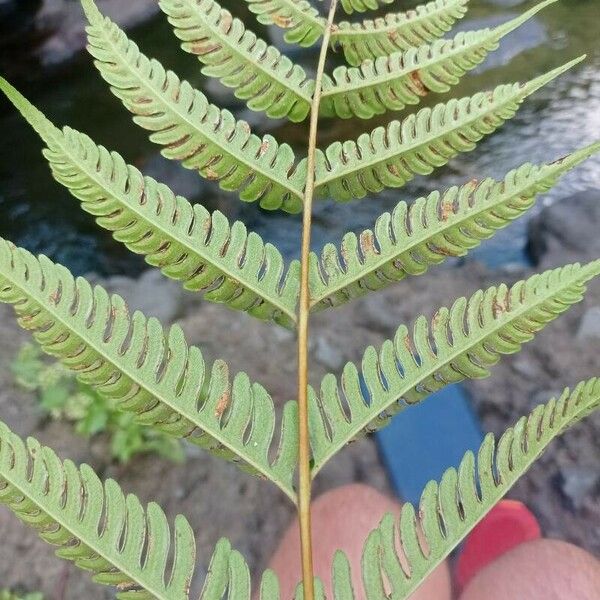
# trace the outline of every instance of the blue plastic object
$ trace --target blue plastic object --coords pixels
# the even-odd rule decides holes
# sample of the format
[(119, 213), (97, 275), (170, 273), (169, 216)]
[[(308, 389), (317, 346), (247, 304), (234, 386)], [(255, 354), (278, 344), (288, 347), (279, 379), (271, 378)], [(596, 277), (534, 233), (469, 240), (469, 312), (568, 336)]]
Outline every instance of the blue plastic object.
[(447, 468), (458, 466), (465, 452), (469, 450), (477, 451), (483, 439), (479, 422), (464, 388), (459, 385), (451, 385), (434, 394), (418, 405), (412, 406), (395, 416), (387, 427), (377, 432), (376, 437), (381, 457), (388, 473), (389, 480), (400, 499), (417, 505), (425, 485), (431, 480), (439, 480)]

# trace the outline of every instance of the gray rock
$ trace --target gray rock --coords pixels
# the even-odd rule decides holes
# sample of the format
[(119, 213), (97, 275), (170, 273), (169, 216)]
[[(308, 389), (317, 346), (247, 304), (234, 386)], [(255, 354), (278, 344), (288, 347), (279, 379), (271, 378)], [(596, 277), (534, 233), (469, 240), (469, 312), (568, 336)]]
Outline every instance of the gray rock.
[(394, 307), (387, 302), (386, 298), (378, 294), (371, 294), (364, 302), (360, 308), (361, 324), (369, 329), (373, 329), (387, 335), (392, 334), (398, 326), (400, 319)]
[(583, 261), (592, 260), (600, 256), (600, 237), (598, 233), (600, 226), (600, 190), (588, 190), (574, 195), (545, 208), (535, 217), (530, 221), (528, 234), (529, 238), (528, 248), (531, 256), (535, 263), (547, 267), (556, 266), (572, 261)]
[(593, 494), (600, 484), (600, 469), (596, 466), (571, 466), (561, 468), (561, 480), (560, 484), (561, 490), (565, 496), (576, 510), (580, 509), (588, 497)]
[(332, 370), (338, 370), (344, 365), (344, 356), (342, 351), (334, 345), (325, 337), (320, 336), (316, 338), (314, 350), (314, 356), (319, 363), (326, 368)]
[(577, 340), (596, 339), (600, 338), (600, 306), (594, 306), (587, 310), (582, 317), (576, 336)]
[(185, 169), (180, 163), (163, 157), (159, 152), (150, 157), (145, 162), (141, 168), (144, 174), (155, 179), (160, 182), (168, 185), (173, 192), (186, 198), (191, 201), (200, 198), (206, 189), (206, 182), (197, 172), (189, 169)]
[[(85, 27), (86, 21), (83, 11), (79, 3), (68, 0), (44, 0), (42, 6), (35, 19), (35, 26), (37, 30), (52, 33), (37, 50), (37, 55), (42, 65), (57, 65), (72, 58), (85, 47), (86, 41)], [(98, 0), (97, 4), (101, 12), (113, 20), (124, 29), (132, 28), (146, 21), (158, 13), (159, 9), (156, 0)]]
[(173, 322), (180, 314), (185, 303), (186, 294), (180, 284), (163, 276), (158, 269), (145, 271), (137, 280), (121, 276), (113, 276), (100, 283), (110, 292), (118, 294), (125, 298), (131, 311), (140, 310), (148, 317), (152, 316), (157, 318), (165, 325)]
[(532, 358), (526, 355), (521, 355), (512, 363), (512, 367), (514, 371), (523, 376), (534, 380), (538, 376), (539, 372), (535, 362)]

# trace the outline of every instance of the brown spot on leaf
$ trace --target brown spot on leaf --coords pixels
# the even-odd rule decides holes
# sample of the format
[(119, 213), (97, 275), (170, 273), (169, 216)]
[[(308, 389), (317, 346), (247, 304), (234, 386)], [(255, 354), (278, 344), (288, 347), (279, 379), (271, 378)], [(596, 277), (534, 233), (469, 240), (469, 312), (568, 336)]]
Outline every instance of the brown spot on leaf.
[(399, 35), (399, 34), (397, 30), (392, 30), (388, 32), (387, 36), (390, 41), (394, 42), (398, 39)]
[(221, 418), (228, 406), (230, 401), (230, 395), (229, 391), (225, 391), (221, 396), (219, 400), (215, 409), (215, 417)]
[(390, 173), (395, 176), (398, 177), (400, 177), (400, 172), (398, 168), (393, 164), (388, 164), (387, 167)]
[(426, 96), (429, 91), (423, 82), (419, 69), (411, 72), (410, 77), (412, 84), (413, 89), (416, 94), (420, 96)]
[(292, 24), (292, 19), (289, 17), (282, 15), (278, 14), (273, 17), (273, 20), (274, 24), (282, 28), (289, 28)]
[(360, 238), (360, 245), (362, 250), (365, 255), (369, 255), (376, 254), (376, 250), (374, 236), (373, 232), (370, 230), (366, 230), (361, 233)]
[(492, 308), (495, 318), (501, 315), (507, 311), (508, 307), (505, 299), (497, 297), (495, 297), (493, 303)]
[(201, 41), (196, 43), (190, 44), (189, 49), (191, 53), (197, 55), (201, 56), (220, 50), (221, 45), (217, 43), (208, 43), (204, 41)]
[(206, 169), (205, 174), (206, 179), (210, 180), (211, 181), (218, 180), (219, 176), (217, 172), (213, 169), (209, 167), (209, 168)]
[(232, 25), (233, 21), (233, 16), (227, 11), (223, 11), (222, 17), (221, 20), (221, 26), (223, 31), (228, 32), (230, 29)]
[(270, 144), (268, 140), (264, 139), (260, 146), (259, 150), (258, 157), (261, 157), (265, 155), (269, 148)]
[(441, 205), (441, 220), (445, 222), (450, 216), (454, 214), (454, 209), (453, 202), (449, 200), (444, 200)]
[(60, 295), (58, 290), (57, 290), (53, 292), (52, 292), (49, 297), (49, 301), (55, 305), (58, 305), (60, 299)]

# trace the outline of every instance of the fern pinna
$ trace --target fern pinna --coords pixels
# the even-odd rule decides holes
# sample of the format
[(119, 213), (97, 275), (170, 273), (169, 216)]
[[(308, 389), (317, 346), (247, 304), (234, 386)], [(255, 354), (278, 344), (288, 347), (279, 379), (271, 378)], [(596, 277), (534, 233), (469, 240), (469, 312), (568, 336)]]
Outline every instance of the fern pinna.
[[(419, 509), (405, 504), (399, 521), (388, 515), (364, 542), (361, 590), (354, 587), (350, 559), (340, 551), (331, 565), (332, 589), (313, 577), (310, 524), (310, 484), (323, 466), (356, 437), (387, 426), (390, 418), (450, 383), (487, 376), (503, 355), (516, 352), (549, 323), (582, 298), (588, 282), (600, 273), (600, 261), (563, 266), (509, 286), (504, 283), (456, 300), (430, 317), (419, 316), (410, 328), (400, 324), (394, 339), (366, 349), (360, 365), (346, 364), (339, 378), (328, 373), (317, 390), (307, 385), (308, 322), (311, 313), (331, 309), (425, 271), (451, 257), (461, 256), (528, 211), (563, 175), (600, 150), (600, 141), (545, 164), (525, 164), (497, 180), (470, 181), (407, 203), (404, 199), (360, 233), (346, 233), (339, 246), (328, 243), (318, 255), (310, 250), (312, 200), (352, 201), (432, 172), (503, 125), (531, 95), (583, 59), (579, 57), (525, 82), (510, 82), (469, 97), (439, 101), (353, 139), (317, 148), (319, 119), (368, 119), (419, 104), (428, 93), (445, 94), (500, 44), (503, 37), (556, 0), (547, 0), (500, 26), (444, 37), (468, 9), (468, 0), (435, 0), (410, 11), (335, 23), (337, 0), (331, 0), (328, 15), (307, 0), (245, 0), (260, 23), (280, 27), (287, 43), (322, 47), (315, 76), (264, 40), (214, 0), (160, 0), (159, 4), (184, 49), (198, 58), (205, 76), (218, 79), (252, 110), (296, 122), (310, 120), (307, 157), (297, 157), (291, 147), (270, 135), (258, 136), (245, 121), (211, 103), (204, 94), (148, 56), (89, 0), (81, 0), (88, 22), (88, 47), (100, 75), (164, 155), (264, 209), (304, 213), (301, 261), (286, 262), (279, 250), (241, 223), (186, 200), (79, 131), (54, 124), (4, 79), (0, 88), (41, 138), (52, 174), (111, 235), (165, 274), (208, 300), (298, 332), (299, 396), (278, 411), (270, 393), (243, 373), (232, 374), (224, 360), (207, 363), (200, 348), (188, 344), (179, 326), (167, 327), (137, 311), (131, 313), (124, 299), (71, 274), (65, 267), (0, 239), (0, 300), (13, 305), (20, 325), (31, 332), (41, 347), (141, 423), (186, 440), (277, 485), (298, 508), (302, 541), (303, 578), (298, 584), (297, 599), (407, 598), (531, 465), (552, 439), (600, 405), (600, 383), (593, 378), (536, 408), (496, 441), (488, 435), (477, 456), (469, 452), (459, 466), (425, 488)], [(171, 525), (157, 504), (143, 505), (111, 479), (104, 482), (86, 464), (78, 467), (32, 439), (24, 440), (0, 423), (0, 500), (58, 550), (58, 555), (91, 572), (97, 582), (116, 587), (118, 598), (188, 599), (195, 565), (195, 539), (189, 521), (179, 515)], [(200, 599), (277, 600), (280, 596), (277, 574), (267, 570), (254, 587), (246, 560), (225, 538), (216, 545)], [(394, 0), (340, 0), (341, 10), (358, 15), (392, 4)], [(340, 48), (348, 64), (326, 74), (328, 49)], [(424, 555), (416, 535), (423, 535), (429, 551)]]

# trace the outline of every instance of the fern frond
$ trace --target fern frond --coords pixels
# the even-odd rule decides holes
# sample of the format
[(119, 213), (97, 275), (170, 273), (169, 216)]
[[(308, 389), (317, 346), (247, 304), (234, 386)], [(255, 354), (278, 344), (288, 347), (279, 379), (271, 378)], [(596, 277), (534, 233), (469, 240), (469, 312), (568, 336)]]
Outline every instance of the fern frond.
[(195, 555), (194, 534), (187, 520), (180, 514), (175, 520), (172, 533), (163, 509), (151, 502), (145, 509), (135, 495), (125, 495), (117, 483), (110, 479), (103, 483), (89, 466), (76, 467), (70, 460), (61, 461), (53, 451), (31, 438), (26, 443), (0, 422), (0, 502), (13, 511), (20, 520), (36, 529), (44, 541), (58, 547), (57, 555), (92, 573), (94, 581), (118, 588), (117, 597), (126, 600), (187, 600), (189, 586), (194, 569)]
[(0, 301), (14, 305), (21, 326), (31, 331), (44, 350), (78, 373), (79, 378), (113, 401), (118, 409), (134, 414), (138, 422), (190, 441), (227, 460), (240, 463), (242, 469), (271, 480), (291, 498), (295, 498), (292, 484), (297, 448), (295, 402), (285, 406), (278, 449), (274, 459), (270, 455), (275, 435), (276, 418), (272, 399), (263, 387), (250, 381), (244, 372), (231, 378), (227, 364), (219, 360), (207, 366), (199, 348), (188, 346), (180, 327), (175, 326), (166, 332), (157, 320), (136, 312), (131, 316), (125, 301), (118, 295), (110, 295), (100, 286), (93, 287), (83, 278), (74, 278), (67, 269), (54, 263), (44, 256), (37, 258), (0, 238)]
[(298, 293), (298, 264), (295, 260), (287, 271), (281, 254), (273, 245), (267, 244), (254, 232), (248, 233), (243, 223), (237, 221), (231, 224), (219, 210), (211, 214), (200, 204), (193, 205), (150, 177), (144, 177), (134, 166), (126, 164), (120, 155), (94, 143), (87, 135), (67, 127), (61, 131), (7, 82), (0, 77), (0, 87), (47, 144), (45, 154), (55, 178), (80, 200), (84, 210), (95, 216), (100, 226), (111, 231), (114, 237), (134, 252), (144, 255), (149, 264), (159, 267), (165, 275), (182, 282), (187, 290), (202, 291), (207, 300), (226, 304), (231, 308), (244, 311), (262, 320), (270, 320), (291, 328), (295, 322), (295, 309)]
[(263, 208), (272, 209), (281, 208), (289, 212), (300, 212), (302, 205), (302, 193), (306, 173), (296, 168), (294, 153), (287, 143), (280, 145), (270, 134), (260, 138), (253, 134), (246, 122), (236, 120), (230, 112), (210, 104), (204, 95), (171, 71), (167, 71), (155, 60), (150, 60), (140, 52), (137, 46), (111, 21), (101, 15), (92, 0), (81, 0), (90, 24), (88, 28), (89, 51), (95, 58), (95, 64), (113, 92), (134, 115), (134, 122), (152, 132), (150, 139), (163, 147), (162, 154), (168, 158), (182, 161), (185, 167), (196, 170), (207, 179), (215, 181), (225, 190), (240, 191), (241, 200), (251, 202), (258, 201)]
[(310, 285), (311, 289), (311, 307), (314, 312), (340, 305), (401, 280), (410, 275), (419, 275), (450, 257), (464, 256), (467, 252), (519, 217), (533, 206), (537, 196), (553, 187), (560, 177), (600, 150), (599, 141), (550, 164), (538, 165), (526, 164), (508, 173), (502, 182), (489, 178), (479, 182), (474, 180), (460, 187), (453, 187), (442, 194), (436, 191), (409, 204), (401, 201), (391, 213), (383, 213), (377, 220), (373, 230), (367, 229), (358, 236), (352, 232), (345, 235), (339, 249), (331, 243), (323, 248), (320, 258), (315, 254), (311, 255)]
[(376, 10), (380, 7), (391, 4), (396, 0), (341, 0), (341, 5), (344, 11), (348, 14), (352, 14), (356, 12), (362, 13), (371, 10)]
[(257, 15), (257, 20), (264, 25), (275, 25), (285, 30), (284, 39), (290, 44), (297, 44), (303, 47), (309, 47), (316, 43), (324, 34), (326, 26), (326, 21), (308, 0), (245, 0), (249, 5), (249, 9)]
[(323, 379), (318, 397), (311, 389), (311, 442), (313, 447), (314, 475), (345, 445), (359, 435), (380, 429), (388, 423), (391, 416), (449, 384), (469, 378), (487, 377), (491, 366), (497, 363), (502, 355), (515, 353), (549, 323), (582, 298), (588, 281), (600, 273), (600, 260), (583, 266), (576, 264), (538, 274), (509, 288), (505, 284), (476, 292), (470, 299), (460, 298), (449, 308), (440, 308), (430, 322), (423, 316), (415, 322), (413, 334), (404, 325), (399, 328), (393, 341), (385, 341), (379, 352), (371, 346), (364, 353), (361, 370), (350, 362), (345, 366), (340, 385), (336, 377), (330, 374)]
[[(368, 538), (363, 549), (363, 573), (368, 573), (370, 577), (363, 576), (366, 598), (408, 598), (423, 581), (450, 553), (526, 472), (556, 437), (600, 406), (600, 380), (593, 379), (579, 383), (572, 393), (567, 388), (560, 397), (539, 406), (505, 432), (496, 445), (493, 434), (488, 434), (479, 450), (477, 460), (472, 452), (467, 452), (457, 470), (453, 468), (446, 471), (440, 482), (430, 482), (423, 492), (418, 511), (410, 504), (404, 504), (399, 521), (389, 513)], [(348, 595), (343, 600), (351, 600), (354, 596)]]
[(159, 5), (167, 15), (184, 50), (195, 55), (206, 66), (201, 70), (205, 75), (218, 78), (227, 87), (234, 88), (236, 97), (246, 101), (250, 109), (265, 112), (270, 118), (287, 118), (295, 123), (304, 120), (309, 113), (314, 89), (314, 80), (308, 78), (303, 68), (295, 64), (275, 47), (269, 45), (246, 28), (243, 22), (234, 17), (214, 0), (160, 0)]
[[(200, 594), (199, 600), (249, 600), (254, 597), (252, 591), (250, 571), (246, 561), (242, 555), (232, 547), (229, 541), (223, 538), (217, 544), (209, 565), (208, 573), (202, 590)], [(263, 573), (259, 589), (259, 600), (279, 600), (280, 596), (279, 580), (273, 571), (267, 570)]]
[(466, 14), (469, 0), (434, 0), (426, 4), (422, 4), (407, 12), (391, 13), (382, 18), (364, 21), (359, 23), (341, 22), (333, 32), (331, 42), (334, 47), (338, 45), (342, 47), (347, 62), (353, 66), (358, 66), (365, 60), (400, 52), (429, 43), (441, 37), (452, 28), (452, 25)]
[(401, 121), (393, 121), (385, 128), (380, 126), (370, 134), (362, 134), (357, 141), (337, 142), (331, 145), (324, 151), (317, 151), (317, 187), (320, 195), (343, 201), (364, 197), (370, 193), (378, 192), (387, 187), (401, 187), (418, 174), (429, 174), (437, 167), (442, 166), (459, 153), (473, 150), (479, 140), (493, 132), (507, 120), (513, 117), (524, 99), (582, 60), (583, 56), (525, 84), (514, 83), (499, 86), (491, 92), (481, 92), (473, 96), (423, 109)]
[(363, 63), (360, 68), (339, 67), (334, 70), (333, 78), (325, 77), (321, 111), (322, 116), (335, 116), (346, 119), (354, 117), (369, 119), (390, 110), (400, 110), (409, 105), (418, 104), (429, 92), (442, 93), (449, 91), (453, 85), (457, 85), (463, 75), (484, 61), (488, 53), (498, 48), (500, 40), (547, 6), (558, 0), (546, 0), (524, 14), (493, 29), (487, 28), (479, 31), (461, 32), (453, 40), (439, 40), (430, 45), (421, 46)]
[(386, 515), (364, 543), (362, 555), (362, 583), (359, 590), (354, 589), (351, 570), (347, 555), (340, 551), (335, 554), (332, 569), (333, 600), (354, 600), (358, 598), (381, 600), (385, 598), (408, 599), (432, 572), (526, 472), (554, 439), (600, 406), (600, 380), (593, 379), (579, 383), (572, 393), (567, 388), (559, 399), (551, 399), (546, 405), (542, 404), (504, 433), (497, 446), (493, 434), (487, 435), (479, 450), (477, 460), (471, 451), (467, 452), (457, 469), (448, 469), (439, 483), (433, 481), (428, 484), (422, 495), (418, 511), (410, 504), (403, 505), (399, 519), (390, 513)]

